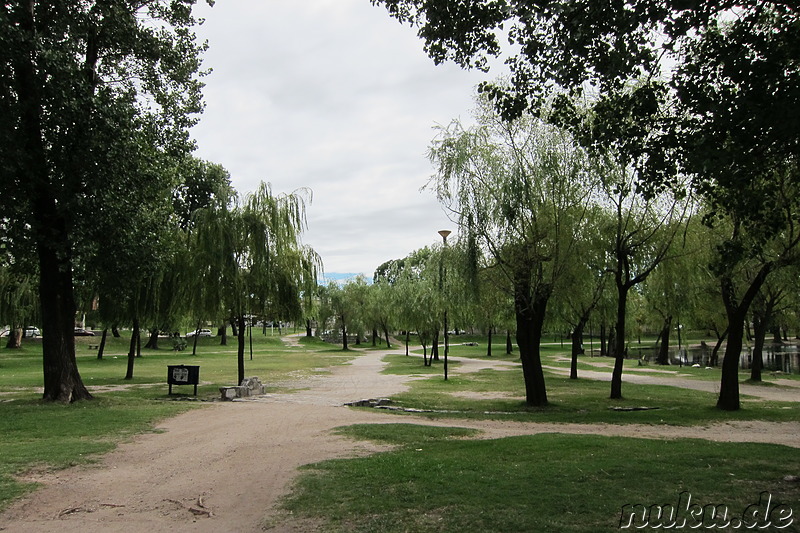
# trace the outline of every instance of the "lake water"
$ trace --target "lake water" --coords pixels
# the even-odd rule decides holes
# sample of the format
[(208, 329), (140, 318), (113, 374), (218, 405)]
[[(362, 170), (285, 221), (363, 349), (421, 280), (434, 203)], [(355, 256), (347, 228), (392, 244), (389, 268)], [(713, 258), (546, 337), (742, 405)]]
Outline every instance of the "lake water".
[[(782, 345), (768, 344), (763, 347), (763, 371), (777, 371), (794, 374), (800, 374), (800, 352), (797, 345), (786, 344)], [(696, 364), (703, 366), (710, 366), (710, 361), (713, 345), (709, 344), (705, 347), (693, 346), (689, 348), (684, 347), (680, 348), (676, 347), (670, 349), (670, 364), (690, 366)], [(629, 358), (642, 358), (652, 364), (656, 362), (657, 348), (648, 347), (629, 346)], [(740, 358), (740, 368), (745, 369), (750, 369), (752, 364), (752, 348), (744, 346)], [(724, 344), (720, 349), (718, 355), (720, 364), (724, 353)]]

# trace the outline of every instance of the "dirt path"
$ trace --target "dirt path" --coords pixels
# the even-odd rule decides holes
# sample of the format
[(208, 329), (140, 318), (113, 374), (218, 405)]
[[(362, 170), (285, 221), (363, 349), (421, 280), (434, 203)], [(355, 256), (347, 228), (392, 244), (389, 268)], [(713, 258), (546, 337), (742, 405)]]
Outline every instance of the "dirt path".
[[(645, 367), (632, 370), (626, 370), (623, 375), (623, 382), (650, 385), (665, 385), (719, 394), (719, 380), (706, 381), (679, 376), (681, 371)], [(777, 379), (769, 381), (779, 387), (771, 387), (767, 385), (758, 386), (747, 383), (739, 383), (740, 394), (771, 401), (794, 402), (800, 402), (800, 382), (789, 379)], [(603, 381), (610, 381), (612, 364), (607, 362), (588, 363), (598, 368), (604, 368), (606, 371), (582, 370), (578, 372), (579, 377)], [(546, 369), (565, 376), (569, 376), (569, 369), (553, 366), (543, 365)]]
[[(356, 358), (352, 364), (334, 368), (329, 374), (314, 377), (301, 384), (309, 389), (293, 394), (269, 394), (256, 400), (218, 403), (177, 416), (158, 426), (161, 432), (139, 436), (104, 457), (96, 466), (80, 467), (41, 476), (43, 488), (14, 504), (0, 518), (0, 530), (10, 532), (101, 532), (156, 533), (166, 531), (218, 532), (229, 531), (240, 533), (262, 531), (271, 521), (276, 500), (286, 492), (299, 466), (329, 458), (351, 456), (376, 450), (369, 443), (356, 443), (330, 434), (330, 428), (356, 423), (395, 423), (400, 422), (471, 427), (484, 430), (486, 438), (547, 432), (602, 434), (652, 438), (692, 437), (728, 441), (774, 442), (800, 448), (800, 424), (733, 423), (704, 427), (670, 427), (519, 423), (496, 421), (435, 420), (353, 410), (341, 405), (349, 401), (387, 396), (406, 390), (408, 377), (380, 374), (384, 352), (371, 352)], [(473, 371), (488, 364), (506, 367), (509, 363), (466, 360), (458, 372)], [(268, 531), (302, 531), (302, 527), (283, 524)]]

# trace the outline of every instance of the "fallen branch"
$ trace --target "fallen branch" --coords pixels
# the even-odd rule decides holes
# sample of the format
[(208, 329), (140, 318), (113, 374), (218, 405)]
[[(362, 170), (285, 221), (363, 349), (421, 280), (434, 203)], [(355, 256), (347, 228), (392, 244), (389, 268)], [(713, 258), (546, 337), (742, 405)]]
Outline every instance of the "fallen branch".
[(169, 502), (174, 503), (187, 510), (191, 513), (196, 516), (203, 515), (209, 517), (209, 518), (214, 516), (212, 510), (204, 505), (202, 496), (200, 496), (197, 501), (197, 506), (188, 505), (180, 501), (172, 499), (167, 499), (163, 500)]
[(82, 507), (71, 507), (73, 508), (68, 508), (63, 510), (58, 513), (58, 517), (61, 518), (65, 516), (81, 512), (92, 512)]

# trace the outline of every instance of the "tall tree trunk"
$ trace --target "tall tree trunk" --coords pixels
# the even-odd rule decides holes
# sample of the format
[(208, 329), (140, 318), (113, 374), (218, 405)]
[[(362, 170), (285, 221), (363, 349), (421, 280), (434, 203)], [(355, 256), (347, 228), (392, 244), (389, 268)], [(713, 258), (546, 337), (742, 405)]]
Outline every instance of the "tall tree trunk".
[(237, 384), (241, 385), (245, 378), (245, 360), (244, 356), (245, 350), (245, 318), (243, 314), (238, 317), (237, 334), (238, 343), (237, 352), (237, 361), (238, 377)]
[(607, 345), (606, 330), (606, 326), (605, 322), (600, 324), (600, 329), (599, 333), (600, 337), (599, 342), (600, 340), (600, 356), (603, 357), (607, 355)]
[(224, 325), (218, 328), (218, 335), (220, 338), (220, 345), (223, 346), (227, 346), (227, 326)]
[(530, 406), (542, 407), (548, 404), (540, 350), (542, 329), (544, 318), (543, 314), (547, 301), (542, 302), (534, 302), (534, 306), (539, 309), (522, 309), (516, 312), (517, 330), (517, 343), (520, 349), (520, 354), (526, 391), (526, 403)]
[(513, 346), (511, 332), (510, 330), (507, 330), (506, 341), (506, 354), (510, 354), (509, 355), (513, 353)]
[(719, 350), (722, 344), (725, 340), (728, 333), (728, 329), (726, 328), (721, 335), (719, 335), (716, 343), (713, 349), (709, 362), (709, 366), (716, 367), (718, 363), (718, 356)]
[(487, 354), (486, 352), (487, 357), (491, 357), (492, 355), (492, 341), (493, 327), (489, 326), (488, 330), (487, 347)]
[(313, 337), (312, 327), (310, 318), (309, 320), (308, 318), (306, 321), (306, 337)]
[[(79, 374), (75, 355), (74, 328), (76, 307), (73, 300), (72, 267), (67, 252), (60, 253), (42, 239), (38, 244), (40, 275), (39, 295), (42, 309), (42, 323), (45, 334), (42, 342), (43, 348), (44, 400), (66, 403), (93, 398), (85, 387)], [(68, 243), (65, 230), (61, 243)]]
[(153, 349), (159, 349), (158, 342), (158, 337), (160, 332), (158, 328), (153, 328), (155, 329), (150, 330), (150, 334), (149, 339), (144, 348)]
[(763, 351), (768, 325), (768, 317), (759, 315), (761, 313), (754, 313), (753, 317), (754, 327), (754, 344), (752, 352), (752, 359), (750, 380), (759, 382), (762, 381), (763, 357)]
[(538, 286), (533, 292), (530, 281), (530, 272), (524, 268), (515, 274), (514, 285), (514, 303), (517, 328), (517, 343), (520, 349), (520, 354), (526, 391), (526, 404), (530, 406), (542, 407), (548, 404), (540, 351), (542, 331), (547, 303), (551, 292), (548, 286)]
[(74, 340), (75, 307), (72, 274), (72, 248), (66, 221), (53, 194), (55, 188), (52, 183), (42, 132), (42, 103), (35, 61), (38, 53), (33, 1), (20, 9), (21, 20), (18, 28), (21, 38), (17, 40), (12, 65), (17, 74), (16, 94), (20, 111), (20, 120), (17, 126), (23, 157), (18, 163), (18, 171), (24, 175), (24, 184), (30, 197), (33, 222), (32, 226), (39, 267), (39, 294), (42, 323), (45, 334), (43, 338), (43, 375), (44, 387), (43, 400), (66, 403), (93, 397), (84, 386), (77, 368)]
[(618, 294), (617, 311), (616, 334), (614, 348), (615, 363), (612, 373), (610, 399), (622, 399), (622, 377), (625, 354), (626, 309), (629, 286), (624, 283), (618, 283)]
[[(772, 326), (772, 316), (777, 300), (771, 296), (767, 297), (761, 296), (757, 296), (759, 303), (753, 313), (753, 326), (755, 330), (755, 341), (753, 345), (753, 363), (750, 368), (750, 381), (761, 381), (761, 371), (764, 367), (764, 342), (767, 337), (767, 332)], [(782, 342), (780, 336), (780, 327), (777, 336), (778, 343)]]
[(783, 344), (783, 337), (781, 332), (781, 328), (778, 324), (774, 324), (770, 329), (773, 336), (773, 344)]
[(738, 380), (738, 369), (741, 352), (745, 321), (750, 305), (758, 293), (766, 278), (774, 267), (774, 263), (766, 263), (762, 267), (738, 303), (731, 273), (720, 275), (721, 291), (728, 321), (728, 338), (722, 364), (720, 391), (717, 403), (719, 409), (731, 411), (740, 409), (739, 385)]
[(448, 313), (446, 309), (444, 312), (444, 327), (443, 331), (444, 335), (444, 363), (443, 367), (444, 373), (444, 380), (448, 380), (448, 364), (449, 346), (448, 317)]
[(134, 375), (134, 365), (137, 349), (138, 340), (140, 336), (139, 326), (139, 322), (138, 318), (134, 318), (133, 323), (133, 328), (129, 348), (127, 363), (127, 370), (124, 379), (127, 380), (132, 380)]
[(202, 322), (199, 320), (194, 331), (193, 340), (193, 346), (192, 355), (195, 356), (196, 354), (196, 350), (199, 336), (199, 332), (200, 328)]
[(97, 358), (98, 360), (102, 360), (104, 352), (104, 350), (107, 338), (108, 329), (107, 327), (103, 329), (102, 335), (100, 343), (98, 347), (98, 353)]
[(379, 337), (378, 332), (376, 328), (372, 328), (372, 347), (376, 347)]
[(410, 335), (410, 331), (406, 330), (405, 339), (405, 355), (409, 357), (409, 347)]
[(616, 351), (616, 330), (615, 326), (611, 326), (608, 328), (608, 332), (606, 344), (606, 355), (609, 357), (615, 357)]
[(577, 379), (578, 377), (577, 370), (578, 356), (585, 353), (583, 346), (583, 335), (586, 323), (588, 320), (588, 312), (585, 315), (581, 317), (571, 332), (571, 356), (570, 379)]
[(440, 361), (439, 354), (439, 332), (437, 328), (433, 335), (431, 351), (431, 360)]
[(120, 333), (117, 325), (116, 324), (111, 327), (112, 335), (115, 338), (121, 338), (121, 333)]
[(6, 349), (17, 349), (21, 347), (21, 341), (23, 332), (23, 328), (13, 327), (8, 331), (8, 338), (6, 344)]
[(671, 315), (666, 317), (665, 316), (660, 335), (661, 342), (657, 358), (657, 364), (662, 365), (669, 365), (669, 342), (671, 329), (672, 317)]
[(391, 349), (391, 347), (389, 337), (388, 329), (385, 325), (383, 328), (383, 329), (386, 342), (386, 347), (387, 349)]
[(717, 407), (724, 410), (736, 410), (740, 409), (738, 374), (739, 361), (743, 344), (744, 326), (746, 312), (738, 312), (737, 308), (728, 313), (728, 338), (722, 362), (720, 393), (718, 398)]
[(343, 340), (342, 339), (343, 345), (343, 351), (347, 351), (348, 349), (347, 329), (344, 317), (342, 317), (342, 326), (341, 328)]

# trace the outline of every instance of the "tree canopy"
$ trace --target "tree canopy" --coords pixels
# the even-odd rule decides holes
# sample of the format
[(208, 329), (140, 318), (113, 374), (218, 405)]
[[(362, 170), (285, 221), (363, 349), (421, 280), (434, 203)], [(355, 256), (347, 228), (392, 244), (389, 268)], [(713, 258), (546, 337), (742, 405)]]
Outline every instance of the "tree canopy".
[[(642, 186), (656, 188), (673, 183), (680, 172), (692, 176), (695, 184), (724, 212), (732, 211), (773, 233), (781, 228), (775, 219), (760, 176), (770, 177), (777, 171), (796, 175), (800, 136), (800, 11), (795, 3), (782, 0), (716, 0), (693, 4), (680, 0), (650, 0), (579, 2), (572, 0), (534, 2), (527, 0), (494, 0), (429, 2), (422, 0), (372, 0), (385, 6), (393, 17), (416, 26), (426, 50), (436, 63), (451, 60), (464, 67), (486, 67), (491, 56), (503, 57), (511, 72), (509, 83), (484, 82), (479, 89), (489, 94), (505, 118), (556, 107), (549, 119), (569, 127), (586, 144), (599, 151), (612, 151), (627, 162), (641, 167)], [(507, 35), (508, 47), (500, 38)]]
[(44, 367), (44, 399), (67, 402), (90, 397), (76, 368), (73, 338), (76, 306), (73, 290), (73, 274), (87, 264), (88, 257), (121, 244), (107, 230), (137, 221), (137, 228), (153, 227), (170, 195), (176, 165), (191, 149), (188, 130), (201, 110), (200, 55), (205, 46), (197, 42), (191, 28), (197, 23), (192, 14), (193, 0), (162, 0), (103, 2), (70, 1), (48, 2), (18, 0), (4, 3), (0, 11), (0, 173), (5, 190), (0, 201), (3, 246), (11, 262), (28, 261), (37, 265), (42, 312)]
[[(635, 192), (650, 197), (669, 187), (680, 194), (684, 180), (707, 202), (706, 222), (713, 225), (728, 220), (733, 231), (717, 245), (716, 275), (721, 286), (731, 338), (727, 344), (718, 407), (725, 409), (739, 409), (738, 386), (735, 373), (741, 345), (744, 317), (760, 288), (771, 273), (798, 261), (798, 187), (800, 183), (800, 14), (797, 3), (783, 0), (715, 0), (697, 3), (680, 0), (578, 1), (482, 0), (474, 1), (372, 0), (386, 6), (391, 16), (417, 26), (427, 52), (437, 62), (452, 60), (465, 67), (487, 68), (489, 56), (504, 56), (511, 73), (509, 83), (486, 81), (480, 87), (504, 118), (512, 119), (530, 112), (569, 129), (584, 146), (636, 171)], [(737, 287), (733, 273), (739, 263), (755, 260), (761, 265), (749, 283)], [(509, 47), (501, 46), (500, 35), (507, 35)], [(772, 255), (776, 242), (782, 253)]]
[(432, 181), (439, 199), (461, 228), (461, 232), (485, 253), (508, 281), (507, 286), (512, 288), (517, 328), (517, 337), (526, 385), (526, 400), (530, 405), (541, 406), (548, 404), (539, 348), (548, 300), (561, 282), (570, 263), (576, 260), (577, 236), (587, 214), (594, 184), (586, 154), (568, 133), (531, 117), (521, 117), (513, 121), (504, 121), (482, 100), (477, 114), (478, 126), (465, 130), (457, 121), (442, 132), (432, 145), (431, 158), (438, 170)]

